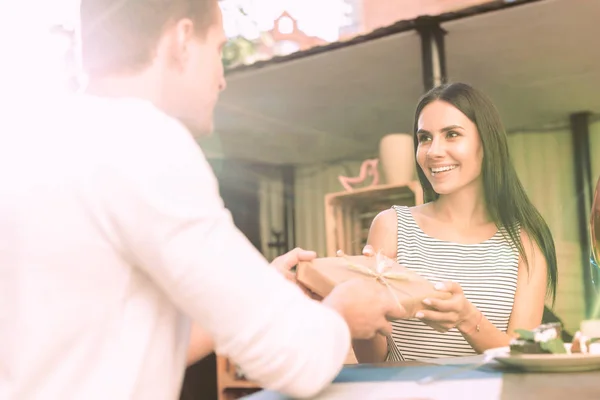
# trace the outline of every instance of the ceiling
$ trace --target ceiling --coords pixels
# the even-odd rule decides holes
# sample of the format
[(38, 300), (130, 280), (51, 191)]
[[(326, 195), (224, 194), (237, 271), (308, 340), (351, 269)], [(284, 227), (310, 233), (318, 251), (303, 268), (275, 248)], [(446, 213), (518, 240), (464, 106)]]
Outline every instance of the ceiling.
[[(410, 132), (416, 103), (423, 92), (420, 39), (415, 30), (383, 35), (378, 38), (295, 56), (228, 73), (228, 88), (222, 95), (215, 114), (216, 134), (199, 142), (209, 157), (223, 157), (277, 164), (297, 164), (327, 162), (348, 158), (359, 159), (377, 154), (379, 141), (386, 133)], [(508, 130), (534, 129), (557, 123), (566, 123), (569, 113), (581, 111), (600, 113), (600, 51), (595, 45), (600, 35), (600, 1), (580, 0), (543, 0), (482, 14), (454, 19), (441, 25), (447, 32), (445, 40), (449, 80), (467, 82), (487, 93), (499, 108)]]
[(443, 24), (443, 28), (449, 32), (446, 38), (446, 53), (449, 78), (454, 81), (464, 81), (482, 90), (491, 97), (501, 113), (508, 130), (533, 129), (549, 124), (567, 122), (569, 113), (584, 111), (600, 112), (600, 49), (597, 44), (600, 37), (600, 1), (576, 0), (546, 0), (500, 11), (472, 17)]

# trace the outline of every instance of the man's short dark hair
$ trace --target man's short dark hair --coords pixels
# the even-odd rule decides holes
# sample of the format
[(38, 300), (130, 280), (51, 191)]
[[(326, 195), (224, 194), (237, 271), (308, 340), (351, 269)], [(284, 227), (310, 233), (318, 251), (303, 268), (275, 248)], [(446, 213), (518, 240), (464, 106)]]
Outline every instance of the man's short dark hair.
[(154, 52), (159, 39), (166, 29), (183, 18), (190, 18), (195, 24), (196, 34), (204, 35), (215, 21), (217, 0), (81, 0), (80, 14), (81, 18), (81, 27), (82, 63), (84, 71), (91, 77), (100, 77), (116, 73), (136, 71), (148, 65), (154, 56)]

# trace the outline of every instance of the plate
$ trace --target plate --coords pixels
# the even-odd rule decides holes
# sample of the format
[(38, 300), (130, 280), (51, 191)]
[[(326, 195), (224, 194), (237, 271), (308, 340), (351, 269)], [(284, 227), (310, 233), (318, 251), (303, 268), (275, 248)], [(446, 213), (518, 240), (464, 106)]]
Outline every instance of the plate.
[(495, 360), (504, 365), (526, 371), (533, 372), (578, 372), (585, 371), (600, 370), (600, 354), (596, 353), (592, 354), (570, 353), (571, 344), (566, 342), (565, 347), (568, 353), (566, 354), (522, 354), (516, 355), (510, 354), (510, 348), (506, 347), (496, 348), (485, 351), (486, 356)]

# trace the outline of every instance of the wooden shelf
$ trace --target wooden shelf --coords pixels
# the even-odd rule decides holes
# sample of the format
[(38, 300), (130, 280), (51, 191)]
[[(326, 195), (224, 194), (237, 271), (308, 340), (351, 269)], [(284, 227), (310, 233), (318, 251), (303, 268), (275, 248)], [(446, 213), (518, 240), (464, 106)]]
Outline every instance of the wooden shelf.
[[(236, 400), (253, 393), (262, 390), (260, 386), (248, 380), (236, 378), (235, 366), (230, 361), (224, 357), (217, 356), (217, 380), (218, 400)], [(356, 359), (353, 352), (351, 350), (344, 364), (356, 364)]]
[[(357, 255), (362, 253), (362, 249), (366, 243), (371, 223), (377, 214), (395, 205), (413, 206), (423, 203), (423, 191), (418, 181), (412, 181), (405, 185), (380, 185), (348, 191), (326, 194), (325, 199), (325, 215), (327, 250), (327, 256), (331, 257), (335, 256), (338, 250), (342, 250), (346, 253)], [(346, 364), (357, 364), (354, 353), (351, 349), (346, 360)]]
[(409, 197), (414, 197), (418, 191), (420, 192), (422, 198), (422, 191), (418, 181), (412, 181), (405, 185), (392, 185), (388, 184), (356, 189), (352, 191), (347, 191), (331, 193), (326, 195), (326, 198), (343, 200), (348, 199), (351, 201), (373, 201), (376, 196), (378, 198), (383, 196), (388, 198)]
[(257, 391), (261, 390), (260, 386), (248, 380), (236, 376), (236, 367), (225, 357), (217, 356), (217, 380), (218, 400), (232, 400), (241, 398)]
[(411, 206), (423, 203), (423, 194), (422, 189), (418, 181), (413, 181), (405, 185), (382, 185), (341, 192), (326, 194), (325, 199), (325, 209), (327, 248), (327, 256), (335, 256), (338, 250), (342, 250), (348, 254), (360, 254), (366, 242), (370, 225), (372, 221), (378, 213), (395, 205), (404, 205)]

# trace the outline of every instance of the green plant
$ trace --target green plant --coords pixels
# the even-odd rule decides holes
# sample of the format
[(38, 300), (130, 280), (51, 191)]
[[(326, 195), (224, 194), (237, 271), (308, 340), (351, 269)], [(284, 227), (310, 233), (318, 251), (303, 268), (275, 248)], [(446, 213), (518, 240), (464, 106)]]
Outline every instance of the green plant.
[(241, 36), (237, 36), (228, 40), (223, 49), (222, 61), (225, 68), (231, 68), (237, 65), (242, 64), (251, 56), (256, 53), (256, 44), (249, 40)]

